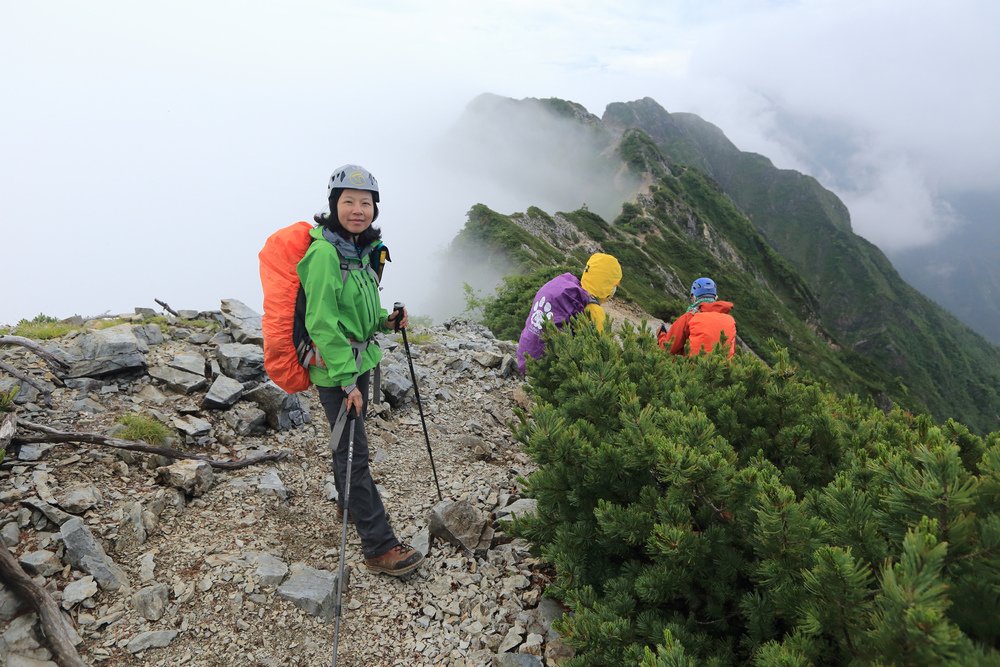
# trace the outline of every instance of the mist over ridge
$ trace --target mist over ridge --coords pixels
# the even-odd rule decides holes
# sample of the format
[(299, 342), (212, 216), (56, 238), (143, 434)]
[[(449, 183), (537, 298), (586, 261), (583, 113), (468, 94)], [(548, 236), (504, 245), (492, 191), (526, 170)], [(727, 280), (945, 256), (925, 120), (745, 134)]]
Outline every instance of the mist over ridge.
[[(514, 100), (485, 96), (470, 104), (470, 114), (456, 125), (464, 130), (461, 145), (493, 146), (500, 135), (507, 141), (502, 148), (466, 153), (465, 177), (489, 179), (499, 191), (506, 183), (521, 196), (522, 205), (504, 209), (485, 200), (468, 219), (457, 255), (477, 256), (469, 275), (498, 264), (481, 259), (506, 255), (516, 274), (553, 263), (582, 267), (588, 252), (598, 249), (620, 255), (626, 276), (621, 297), (634, 300), (658, 317), (673, 318), (662, 300), (684, 296), (674, 287), (703, 274), (719, 273), (719, 280), (737, 281), (753, 292), (755, 281), (780, 298), (831, 348), (841, 363), (865, 378), (872, 390), (903, 398), (908, 390), (928, 401), (939, 418), (972, 403), (985, 407), (987, 414), (966, 415), (984, 429), (997, 423), (1000, 377), (1000, 351), (901, 279), (884, 252), (854, 232), (847, 206), (815, 178), (794, 170), (777, 168), (767, 156), (738, 150), (721, 129), (691, 113), (670, 114), (652, 98), (609, 104), (601, 120), (576, 103), (551, 98)], [(582, 179), (605, 186), (611, 200), (624, 202), (613, 217), (599, 214), (593, 207), (562, 208), (535, 206), (533, 200), (552, 200), (531, 186), (566, 181), (561, 170), (573, 173), (583, 164)], [(742, 305), (758, 318), (766, 314), (773, 298), (756, 293)], [(771, 252), (786, 265), (767, 279), (759, 264)], [(553, 227), (569, 223), (593, 241), (579, 247), (573, 231), (556, 236)], [(735, 250), (749, 243), (768, 247), (767, 253), (755, 259)], [(631, 174), (632, 193), (614, 188), (622, 169)], [(568, 151), (560, 143), (582, 135), (585, 139)], [(756, 335), (760, 344), (770, 328), (761, 321)], [(674, 246), (666, 241), (666, 230), (679, 235)], [(709, 248), (704, 264), (690, 263)], [(718, 228), (721, 219), (743, 218)], [(687, 177), (694, 169), (707, 181)], [(548, 180), (531, 174), (557, 174)], [(785, 338), (791, 344), (801, 333)], [(628, 286), (632, 273), (639, 281)]]

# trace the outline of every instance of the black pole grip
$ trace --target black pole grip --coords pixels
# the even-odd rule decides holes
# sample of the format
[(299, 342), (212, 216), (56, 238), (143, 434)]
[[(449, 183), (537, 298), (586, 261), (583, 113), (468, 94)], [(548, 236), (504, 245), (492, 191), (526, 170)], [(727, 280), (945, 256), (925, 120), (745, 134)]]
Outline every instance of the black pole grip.
[(393, 312), (394, 316), (393, 321), (393, 327), (395, 331), (399, 331), (401, 327), (400, 326), (402, 312), (405, 308), (405, 304), (401, 302), (395, 302), (393, 308)]

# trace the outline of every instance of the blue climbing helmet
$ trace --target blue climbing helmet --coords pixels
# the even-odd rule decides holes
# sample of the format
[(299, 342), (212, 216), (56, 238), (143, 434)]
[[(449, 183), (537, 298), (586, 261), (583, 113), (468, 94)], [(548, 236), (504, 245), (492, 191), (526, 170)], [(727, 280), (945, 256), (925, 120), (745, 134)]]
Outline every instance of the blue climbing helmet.
[(691, 295), (696, 298), (707, 296), (717, 297), (717, 290), (715, 282), (710, 278), (706, 277), (702, 277), (695, 280), (691, 286)]

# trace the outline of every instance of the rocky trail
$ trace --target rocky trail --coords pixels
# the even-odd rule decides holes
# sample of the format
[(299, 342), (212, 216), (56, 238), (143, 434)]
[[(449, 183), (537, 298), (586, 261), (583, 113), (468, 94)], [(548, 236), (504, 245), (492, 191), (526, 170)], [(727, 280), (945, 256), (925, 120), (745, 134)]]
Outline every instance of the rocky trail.
[[(330, 475), (329, 428), (313, 391), (289, 397), (268, 382), (262, 371), (258, 316), (238, 302), (224, 300), (220, 312), (184, 313), (153, 324), (147, 311), (109, 328), (87, 327), (44, 346), (72, 363), (62, 379), (26, 349), (0, 346), (0, 359), (26, 373), (35, 383), (0, 375), (0, 393), (19, 386), (17, 419), (69, 431), (117, 435), (123, 414), (151, 415), (171, 428), (171, 446), (222, 460), (241, 460), (279, 451), (285, 458), (224, 471), (203, 462), (112, 449), (95, 444), (18, 442), (33, 431), (19, 427), (0, 469), (0, 541), (60, 607), (82, 660), (93, 665), (330, 665), (333, 639), (333, 604), (340, 540)], [(339, 665), (558, 665), (568, 651), (550, 625), (562, 608), (541, 595), (549, 573), (529, 552), (529, 545), (504, 533), (500, 520), (533, 510), (532, 501), (520, 498), (518, 480), (533, 468), (510, 434), (516, 401), (527, 401), (513, 368), (513, 344), (496, 340), (480, 325), (456, 321), (410, 332), (411, 347), (444, 503), (438, 501), (404, 351), (396, 336), (384, 337), (383, 384), (387, 402), (368, 415), (371, 467), (398, 536), (428, 553), (419, 570), (401, 580), (366, 571), (355, 531), (350, 528), (346, 555), (350, 570), (341, 626)], [(9, 666), (55, 665), (35, 614), (8, 588), (0, 586), (0, 659)]]

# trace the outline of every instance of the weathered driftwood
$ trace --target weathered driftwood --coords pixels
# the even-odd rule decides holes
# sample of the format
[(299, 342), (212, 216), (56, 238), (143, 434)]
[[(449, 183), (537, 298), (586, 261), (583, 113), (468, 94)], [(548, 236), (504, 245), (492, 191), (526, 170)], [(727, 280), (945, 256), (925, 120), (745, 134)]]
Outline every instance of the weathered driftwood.
[(6, 448), (15, 434), (17, 423), (16, 416), (13, 412), (7, 413), (0, 412), (0, 461), (4, 458)]
[(154, 298), (154, 301), (159, 305), (164, 308), (167, 312), (176, 317), (179, 317), (178, 313), (173, 309), (166, 303), (158, 298)]
[(23, 435), (14, 437), (13, 441), (19, 443), (80, 443), (95, 444), (113, 448), (159, 455), (174, 459), (192, 459), (206, 462), (214, 468), (229, 470), (241, 469), (262, 462), (282, 460), (288, 456), (287, 452), (274, 452), (239, 461), (218, 461), (204, 455), (184, 452), (170, 448), (155, 446), (144, 443), (85, 432), (79, 433), (61, 431), (46, 426), (25, 421), (20, 421), (22, 427), (45, 434), (40, 436)]
[(44, 633), (57, 663), (63, 667), (86, 667), (86, 663), (79, 656), (66, 630), (63, 617), (56, 604), (45, 590), (34, 583), (21, 567), (9, 550), (0, 544), (0, 578), (22, 599), (30, 603), (37, 613)]
[(57, 374), (63, 374), (69, 371), (69, 366), (66, 362), (44, 348), (35, 341), (25, 337), (10, 335), (0, 335), (0, 345), (16, 345), (28, 349), (40, 357), (48, 363)]

